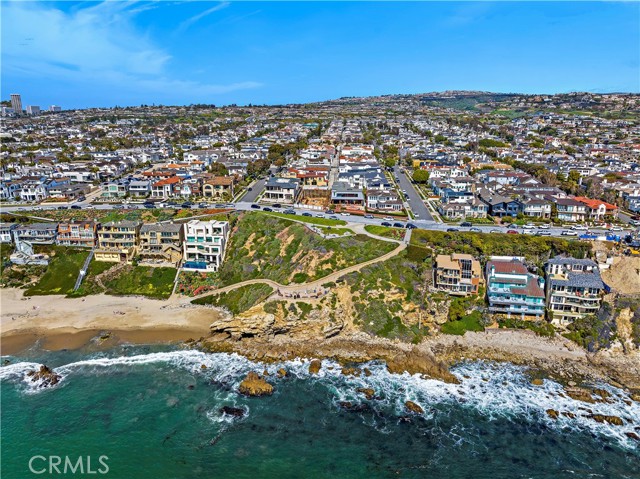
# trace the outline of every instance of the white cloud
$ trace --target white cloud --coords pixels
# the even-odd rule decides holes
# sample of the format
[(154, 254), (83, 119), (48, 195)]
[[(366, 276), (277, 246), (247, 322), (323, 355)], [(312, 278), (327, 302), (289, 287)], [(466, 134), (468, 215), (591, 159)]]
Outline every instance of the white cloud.
[[(214, 95), (243, 89), (260, 87), (258, 83), (250, 81), (241, 81), (225, 85), (206, 84), (174, 77), (169, 72), (170, 54), (137, 29), (134, 20), (136, 14), (158, 6), (147, 2), (104, 1), (97, 4), (83, 4), (68, 11), (63, 11), (46, 2), (2, 2), (2, 63), (3, 77), (7, 75), (13, 78), (48, 78), (86, 87), (94, 83), (96, 88), (122, 89), (131, 92), (137, 90), (146, 96), (154, 92), (175, 94), (177, 88), (196, 96)], [(192, 23), (214, 11), (224, 8), (227, 4), (220, 4), (186, 21)]]
[(221, 2), (213, 7), (206, 10), (200, 13), (189, 18), (181, 23), (178, 28), (178, 31), (181, 32), (185, 30), (198, 21), (203, 18), (217, 11), (227, 8), (231, 4), (228, 2)]

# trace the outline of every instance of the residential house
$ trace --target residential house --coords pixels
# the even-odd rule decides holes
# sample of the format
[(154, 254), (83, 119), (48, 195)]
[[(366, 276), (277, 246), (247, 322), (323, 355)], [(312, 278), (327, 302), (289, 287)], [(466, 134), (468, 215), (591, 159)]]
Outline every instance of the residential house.
[(293, 203), (296, 201), (299, 190), (299, 185), (297, 180), (289, 178), (270, 177), (265, 185), (265, 191), (262, 198), (262, 201), (284, 203)]
[(493, 257), (487, 264), (486, 270), (487, 294), (490, 312), (496, 314), (502, 314), (508, 317), (514, 316), (523, 318), (530, 316), (543, 319), (545, 311), (544, 279), (528, 272), (526, 265), (518, 258), (505, 258)]
[(516, 217), (520, 210), (520, 206), (517, 200), (484, 189), (478, 192), (478, 198), (488, 206), (488, 214), (492, 216), (501, 218), (507, 216)]
[(14, 242), (22, 241), (26, 241), (32, 244), (51, 244), (55, 243), (57, 232), (57, 223), (34, 223), (17, 226), (13, 231)]
[(180, 195), (182, 179), (176, 176), (171, 176), (173, 177), (166, 178), (153, 183), (152, 185), (151, 196), (155, 198), (170, 198)]
[(449, 294), (466, 296), (478, 294), (478, 289), (482, 282), (482, 274), (480, 262), (467, 254), (452, 254), (450, 255), (437, 255), (433, 271), (433, 283), (436, 288), (440, 290), (447, 291)]
[(0, 243), (13, 243), (13, 235), (12, 233), (14, 229), (18, 227), (18, 223), (0, 223)]
[(202, 188), (203, 196), (207, 198), (232, 199), (234, 195), (234, 178), (230, 176), (215, 176), (204, 181)]
[(103, 185), (101, 197), (105, 198), (124, 198), (127, 194), (127, 183), (124, 181), (112, 181), (114, 182), (109, 182)]
[(600, 308), (604, 284), (600, 276), (597, 264), (589, 259), (566, 258), (558, 256), (549, 260), (546, 266), (547, 282), (547, 306), (552, 315), (552, 321), (559, 325), (566, 325), (581, 317), (590, 314), (596, 314)]
[(554, 204), (555, 203), (557, 211), (557, 218), (562, 221), (573, 222), (583, 222), (586, 218), (586, 205), (572, 198), (555, 198)]
[(618, 214), (618, 207), (600, 200), (592, 199), (585, 197), (575, 197), (574, 199), (579, 202), (584, 204), (586, 207), (586, 216), (589, 220), (596, 221), (601, 221), (605, 219), (605, 216), (611, 216), (616, 218)]
[(95, 245), (95, 241), (97, 226), (95, 222), (90, 220), (82, 220), (76, 221), (72, 220), (70, 221), (64, 221), (58, 224), (56, 244), (60, 245), (71, 246), (87, 247), (91, 248)]
[(552, 203), (549, 201), (544, 199), (532, 197), (525, 197), (519, 201), (520, 209), (524, 216), (547, 219), (551, 218), (552, 208)]
[(184, 235), (184, 229), (182, 224), (166, 223), (148, 223), (142, 225), (140, 229), (139, 256), (144, 260), (155, 261), (160, 261), (174, 264), (178, 264), (182, 257), (182, 246)]
[(144, 179), (135, 179), (130, 181), (128, 185), (128, 191), (130, 196), (147, 197), (151, 192), (151, 181)]
[(131, 262), (137, 253), (137, 246), (139, 243), (139, 236), (142, 222), (122, 220), (102, 224), (97, 232), (98, 241), (94, 256), (97, 261), (114, 262)]
[(188, 271), (215, 272), (218, 271), (223, 261), (227, 241), (229, 232), (229, 222), (211, 220), (209, 221), (192, 220), (183, 225), (184, 229), (183, 256), (183, 270)]
[(401, 211), (403, 208), (403, 204), (398, 194), (395, 190), (383, 189), (372, 189), (366, 191), (367, 201), (367, 208), (371, 210), (394, 211)]
[(27, 201), (32, 202), (41, 201), (47, 198), (49, 195), (48, 191), (43, 183), (38, 181), (27, 181), (23, 183), (19, 193), (21, 201)]
[(365, 198), (363, 190), (360, 188), (350, 186), (347, 182), (337, 181), (332, 185), (331, 192), (331, 204), (338, 205), (349, 208), (363, 209), (365, 204)]

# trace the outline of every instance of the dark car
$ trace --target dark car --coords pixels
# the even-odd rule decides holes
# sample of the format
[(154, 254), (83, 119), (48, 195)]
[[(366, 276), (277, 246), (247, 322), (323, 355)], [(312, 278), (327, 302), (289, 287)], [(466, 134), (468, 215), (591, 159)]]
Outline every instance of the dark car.
[(61, 210), (65, 210), (69, 208), (66, 206), (60, 206), (56, 209)]
[(398, 222), (394, 222), (396, 223), (393, 223), (393, 227), (399, 228), (403, 228), (405, 227), (403, 223)]
[(296, 212), (292, 209), (288, 209), (284, 211), (285, 214), (296, 215)]
[(447, 232), (457, 232), (460, 230), (457, 228), (449, 228), (448, 227)]
[(275, 203), (271, 206), (274, 208), (280, 208), (283, 206), (279, 203)]
[(251, 204), (251, 206), (250, 207), (254, 209), (260, 209), (260, 206), (257, 204)]
[(86, 197), (85, 196), (81, 196), (76, 199), (78, 200), (76, 201), (81, 202), (86, 200)]
[(473, 225), (469, 222), (463, 222), (459, 225), (462, 227), (470, 227)]
[(263, 207), (262, 210), (266, 212), (272, 212), (273, 210), (272, 208), (268, 207)]
[(305, 213), (302, 213), (302, 216), (308, 217), (312, 217), (312, 214), (307, 212), (303, 212)]
[(416, 229), (417, 227), (416, 225), (411, 223), (407, 223), (406, 226), (407, 229)]
[(146, 203), (143, 205), (145, 208), (154, 209), (155, 207), (156, 206), (152, 203)]
[(330, 209), (327, 209), (325, 212), (325, 214), (331, 215), (335, 214), (335, 211)]
[(374, 218), (373, 215), (369, 214), (365, 214), (364, 217), (364, 218), (368, 219), (372, 219)]
[(81, 209), (83, 208), (79, 205), (73, 205), (72, 204), (71, 209)]
[(252, 191), (252, 188), (250, 187), (246, 190), (248, 191)]
[(391, 223), (387, 222), (383, 222), (382, 221), (381, 226), (390, 227), (392, 226)]
[(190, 207), (194, 204), (190, 202), (185, 202), (181, 204), (181, 207), (184, 208), (192, 208)]
[(206, 203), (199, 203), (198, 206), (200, 208), (208, 208), (208, 204)]

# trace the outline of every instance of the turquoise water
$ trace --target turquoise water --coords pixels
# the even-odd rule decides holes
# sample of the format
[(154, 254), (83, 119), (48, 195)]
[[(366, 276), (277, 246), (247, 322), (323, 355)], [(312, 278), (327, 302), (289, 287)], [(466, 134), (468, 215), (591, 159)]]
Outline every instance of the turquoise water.
[[(463, 384), (453, 385), (413, 377), (388, 374), (382, 364), (370, 363), (371, 377), (343, 377), (338, 366), (325, 360), (320, 376), (309, 376), (305, 360), (265, 366), (237, 356), (160, 348), (120, 348), (104, 353), (32, 353), (29, 357), (11, 358), (11, 364), (0, 368), (2, 409), (2, 478), (61, 477), (31, 474), (27, 466), (32, 455), (90, 456), (96, 465), (98, 456), (108, 456), (109, 473), (87, 477), (132, 478), (397, 478), (640, 478), (640, 445), (623, 434), (640, 427), (640, 404), (626, 405), (623, 391), (605, 385), (614, 397), (611, 403), (586, 405), (561, 396), (561, 386), (549, 380), (542, 387), (532, 386), (524, 368), (480, 362), (461, 364), (453, 369)], [(267, 368), (276, 391), (272, 397), (248, 398), (236, 394), (238, 384), (249, 370), (261, 372)], [(627, 424), (621, 427), (600, 424), (586, 418), (551, 420), (545, 413), (547, 407), (584, 416), (588, 407), (594, 412), (621, 416)], [(43, 363), (55, 368), (64, 378), (53, 388), (39, 389), (25, 379), (25, 372)], [(247, 415), (239, 420), (219, 413), (223, 405), (245, 408)], [(404, 401), (413, 400), (425, 409), (425, 417), (407, 416)], [(378, 397), (370, 402), (355, 391), (359, 387), (372, 387)], [(292, 375), (282, 379), (274, 377), (279, 367), (285, 367)], [(340, 401), (351, 401), (355, 407), (350, 412), (340, 406)]]

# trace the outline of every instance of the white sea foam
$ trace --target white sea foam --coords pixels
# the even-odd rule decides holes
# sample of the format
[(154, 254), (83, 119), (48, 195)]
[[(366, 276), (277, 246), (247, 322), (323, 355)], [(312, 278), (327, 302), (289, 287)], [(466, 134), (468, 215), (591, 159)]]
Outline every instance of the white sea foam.
[[(406, 416), (405, 402), (409, 400), (421, 406), (426, 420), (432, 420), (445, 413), (447, 404), (471, 408), (490, 419), (538, 423), (542, 422), (549, 427), (570, 432), (589, 432), (610, 438), (629, 448), (638, 448), (637, 442), (624, 435), (640, 425), (640, 403), (629, 401), (628, 395), (622, 390), (606, 384), (596, 385), (612, 394), (607, 402), (588, 404), (574, 400), (563, 394), (563, 386), (551, 380), (545, 380), (542, 386), (532, 385), (524, 367), (501, 363), (471, 362), (456, 366), (452, 371), (460, 380), (460, 384), (450, 384), (409, 374), (398, 375), (389, 373), (383, 363), (372, 362), (365, 365), (371, 372), (370, 376), (344, 376), (338, 363), (325, 359), (318, 375), (308, 373), (309, 361), (298, 359), (281, 363), (264, 364), (250, 361), (240, 355), (219, 353), (211, 354), (190, 350), (183, 350), (112, 358), (100, 357), (80, 361), (56, 367), (55, 371), (65, 379), (77, 374), (107, 374), (115, 369), (157, 364), (172, 368), (178, 368), (224, 386), (214, 399), (216, 404), (224, 404), (247, 408), (238, 401), (237, 386), (249, 371), (267, 371), (278, 392), (278, 383), (284, 381), (277, 376), (278, 368), (285, 367), (291, 379), (303, 379), (325, 387), (334, 399), (327, 407), (339, 407), (338, 402), (347, 401), (355, 405), (368, 404), (376, 414)], [(25, 374), (30, 370), (37, 370), (41, 364), (24, 362), (0, 367), (0, 379), (28, 383), (30, 392), (38, 389)], [(621, 417), (625, 424), (621, 426), (599, 423), (587, 416), (591, 413)], [(384, 432), (387, 423), (375, 414), (361, 413), (364, 422)], [(227, 423), (233, 419), (220, 414), (217, 407), (207, 415), (212, 422)], [(377, 398), (370, 401), (356, 390), (361, 387), (374, 389)], [(574, 414), (574, 419), (561, 415), (554, 420), (545, 413), (547, 409)], [(464, 434), (458, 431), (461, 442)]]

